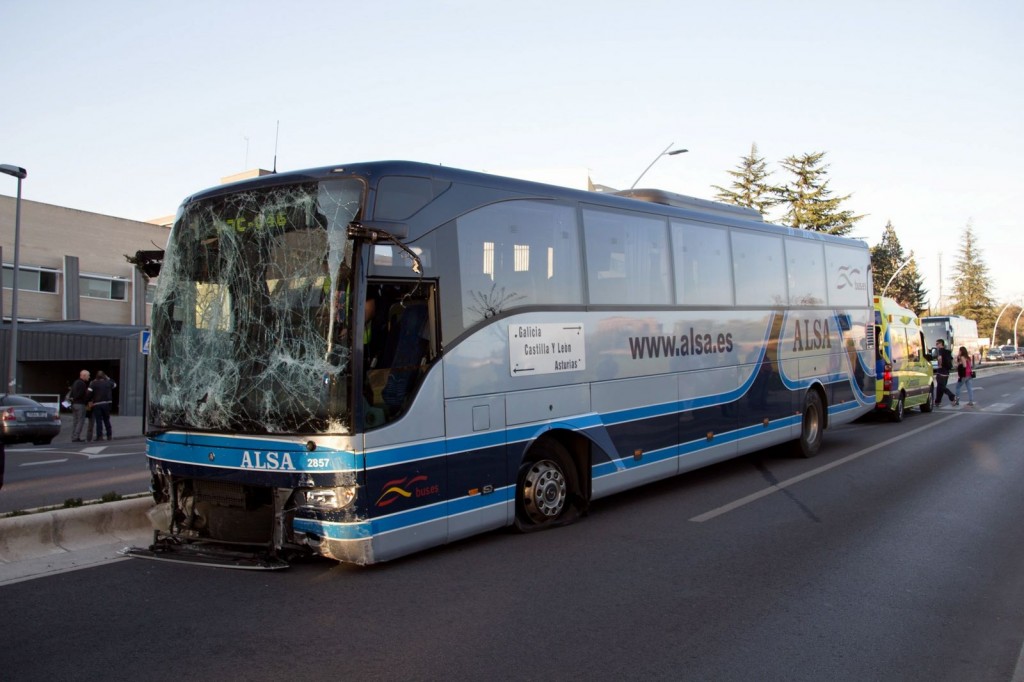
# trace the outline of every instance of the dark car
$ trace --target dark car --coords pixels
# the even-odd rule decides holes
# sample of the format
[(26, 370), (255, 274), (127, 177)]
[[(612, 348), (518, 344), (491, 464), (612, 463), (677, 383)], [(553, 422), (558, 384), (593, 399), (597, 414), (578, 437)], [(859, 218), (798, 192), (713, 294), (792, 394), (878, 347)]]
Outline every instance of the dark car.
[(37, 445), (48, 444), (61, 432), (61, 422), (58, 412), (22, 395), (6, 394), (0, 396), (0, 424), (2, 424), (2, 441), (7, 444), (29, 442)]

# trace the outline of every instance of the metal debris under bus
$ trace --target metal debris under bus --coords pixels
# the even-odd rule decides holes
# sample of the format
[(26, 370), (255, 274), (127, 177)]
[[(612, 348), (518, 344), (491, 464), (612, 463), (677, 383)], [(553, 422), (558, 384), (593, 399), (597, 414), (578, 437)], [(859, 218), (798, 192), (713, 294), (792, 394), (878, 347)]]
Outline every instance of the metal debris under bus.
[(282, 570), (288, 568), (289, 564), (267, 548), (257, 547), (247, 543), (232, 543), (221, 541), (214, 542), (180, 538), (157, 530), (154, 534), (154, 543), (147, 548), (135, 547), (127, 547), (119, 553), (128, 557), (222, 568), (249, 570)]

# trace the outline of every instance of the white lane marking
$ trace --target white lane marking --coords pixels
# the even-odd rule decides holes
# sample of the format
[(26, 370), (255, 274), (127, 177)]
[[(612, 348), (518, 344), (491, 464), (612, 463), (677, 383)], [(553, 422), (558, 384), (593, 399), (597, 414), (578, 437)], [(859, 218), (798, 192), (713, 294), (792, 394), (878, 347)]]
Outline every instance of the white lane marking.
[(138, 452), (121, 452), (117, 453), (98, 453), (94, 454), (90, 453), (85, 453), (85, 455), (89, 460), (123, 456), (143, 454)]
[(701, 523), (710, 520), (782, 490), (800, 482), (857, 459), (872, 452), (936, 426), (959, 416), (959, 414), (952, 414), (931, 424), (930, 423), (869, 447), (828, 464), (783, 481), (777, 483), (770, 487), (757, 492), (689, 519), (692, 522)]
[(18, 466), (32, 466), (52, 464), (59, 463), (67, 462), (67, 459), (60, 459), (58, 460), (51, 460), (32, 462), (28, 462), (22, 463)]
[(1009, 403), (993, 403), (986, 405), (984, 409), (987, 411), (1005, 411), (1013, 408), (1013, 404)]

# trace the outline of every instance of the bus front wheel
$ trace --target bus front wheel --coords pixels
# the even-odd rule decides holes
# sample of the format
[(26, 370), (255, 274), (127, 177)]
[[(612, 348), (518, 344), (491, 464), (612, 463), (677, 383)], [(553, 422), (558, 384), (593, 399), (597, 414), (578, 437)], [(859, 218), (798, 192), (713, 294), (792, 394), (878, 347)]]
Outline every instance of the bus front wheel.
[(573, 501), (577, 495), (577, 474), (571, 458), (562, 444), (550, 439), (538, 441), (530, 451), (526, 460), (521, 467), (517, 479), (515, 528), (522, 532), (544, 529), (574, 521), (577, 516)]
[(824, 432), (824, 412), (821, 398), (817, 391), (809, 390), (806, 395), (801, 424), (801, 432), (798, 443), (801, 456), (808, 458), (817, 455), (822, 445)]

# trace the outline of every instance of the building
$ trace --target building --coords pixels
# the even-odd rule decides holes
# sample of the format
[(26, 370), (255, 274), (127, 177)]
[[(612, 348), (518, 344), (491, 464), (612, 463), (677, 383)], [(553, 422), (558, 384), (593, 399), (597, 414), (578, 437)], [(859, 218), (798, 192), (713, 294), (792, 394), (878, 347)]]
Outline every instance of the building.
[[(147, 323), (153, 283), (147, 281), (126, 258), (141, 250), (163, 249), (170, 229), (167, 224), (139, 222), (21, 199), (21, 209), (18, 290), (18, 352), (16, 392), (36, 396), (62, 396), (81, 369), (107, 372), (119, 386), (115, 399), (115, 411), (123, 415), (142, 415), (144, 402), (145, 366), (139, 342)], [(8, 373), (16, 198), (0, 194), (0, 258), (3, 267), (2, 320), (0, 327), (0, 375), (5, 387), (9, 384)]]

